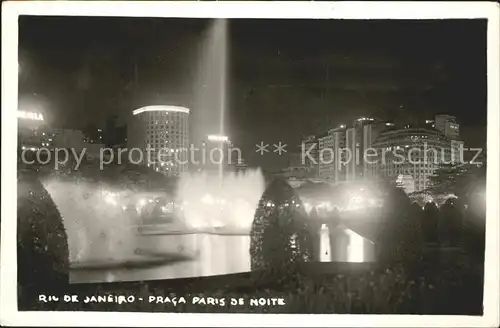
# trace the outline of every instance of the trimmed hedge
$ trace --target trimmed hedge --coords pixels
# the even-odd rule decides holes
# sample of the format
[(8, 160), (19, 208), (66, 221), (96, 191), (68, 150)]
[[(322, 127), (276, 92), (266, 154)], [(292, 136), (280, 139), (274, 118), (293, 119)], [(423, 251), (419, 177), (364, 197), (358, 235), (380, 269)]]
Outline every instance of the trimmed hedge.
[(68, 237), (60, 214), (52, 199), (41, 183), (33, 176), (22, 174), (18, 177), (17, 232), (17, 253), (19, 294), (28, 295), (45, 290), (50, 290), (61, 285), (66, 285), (69, 281), (69, 258)]
[(268, 185), (259, 202), (252, 225), (250, 234), (251, 242), (250, 246), (251, 264), (251, 270), (264, 270), (268, 272), (280, 270), (284, 267), (297, 263), (310, 261), (312, 256), (312, 242), (308, 225), (308, 219), (302, 203), (295, 191), (288, 183), (280, 179), (276, 179)]

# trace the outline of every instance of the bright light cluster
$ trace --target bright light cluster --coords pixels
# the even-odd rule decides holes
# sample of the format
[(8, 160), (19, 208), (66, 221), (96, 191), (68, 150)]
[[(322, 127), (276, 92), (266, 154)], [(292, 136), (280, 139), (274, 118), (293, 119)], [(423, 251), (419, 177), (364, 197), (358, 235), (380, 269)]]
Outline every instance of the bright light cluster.
[(137, 115), (146, 112), (177, 112), (189, 114), (190, 110), (188, 108), (177, 106), (158, 105), (156, 106), (148, 106), (137, 109), (133, 111), (133, 115)]
[(227, 136), (219, 135), (208, 135), (208, 137), (207, 137), (209, 141), (224, 142), (228, 142), (228, 140), (229, 140)]
[(25, 119), (40, 121), (44, 121), (44, 118), (42, 114), (41, 113), (33, 112), (21, 111), (17, 111), (18, 118)]

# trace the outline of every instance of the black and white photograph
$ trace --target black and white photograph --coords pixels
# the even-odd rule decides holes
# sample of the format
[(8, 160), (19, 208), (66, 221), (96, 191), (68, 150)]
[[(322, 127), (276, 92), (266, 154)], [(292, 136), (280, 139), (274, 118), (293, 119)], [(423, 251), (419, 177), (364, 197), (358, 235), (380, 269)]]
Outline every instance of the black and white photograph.
[[(256, 2), (59, 2), (18, 1), (2, 5), (2, 200), (1, 247), (2, 325), (36, 324), (79, 325), (85, 322), (102, 325), (203, 325), (343, 326), (365, 325), (394, 326), (498, 326), (499, 148), (499, 6), (493, 3), (408, 4), (392, 3), (304, 2), (286, 3)], [(183, 319), (168, 314), (185, 313)]]

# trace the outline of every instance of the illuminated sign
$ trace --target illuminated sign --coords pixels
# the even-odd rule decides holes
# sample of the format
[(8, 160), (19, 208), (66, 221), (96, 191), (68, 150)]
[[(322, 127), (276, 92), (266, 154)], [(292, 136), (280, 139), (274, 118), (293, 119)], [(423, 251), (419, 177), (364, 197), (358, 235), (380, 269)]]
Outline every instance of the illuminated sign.
[(209, 141), (224, 142), (228, 142), (228, 138), (227, 136), (217, 135), (208, 135), (208, 137), (207, 137)]
[(18, 111), (18, 118), (25, 119), (33, 120), (42, 121), (44, 120), (43, 116), (41, 113), (31, 112), (22, 111)]

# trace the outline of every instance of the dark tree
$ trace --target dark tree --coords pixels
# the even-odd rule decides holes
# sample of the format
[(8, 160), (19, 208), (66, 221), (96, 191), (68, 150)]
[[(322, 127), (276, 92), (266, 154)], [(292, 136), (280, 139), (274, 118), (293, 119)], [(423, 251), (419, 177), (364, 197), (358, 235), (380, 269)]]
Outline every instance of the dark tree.
[(251, 263), (252, 270), (263, 270), (285, 272), (289, 266), (295, 263), (311, 261), (311, 237), (309, 233), (307, 215), (304, 209), (302, 202), (292, 187), (286, 182), (280, 179), (276, 179), (269, 184), (259, 202), (254, 218), (251, 230), (251, 243), (250, 247)]
[(417, 202), (413, 202), (411, 206), (412, 206), (411, 209), (414, 214), (415, 215), (419, 217), (420, 220), (422, 212), (422, 208)]
[(18, 178), (18, 202), (17, 249), (19, 304), (20, 308), (30, 307), (37, 304), (37, 294), (47, 292), (57, 293), (59, 287), (69, 283), (69, 256), (68, 239), (61, 215), (49, 194), (36, 177), (26, 174), (21, 174)]
[(469, 172), (469, 178), (462, 182), (457, 195), (461, 201), (462, 205), (465, 209), (463, 219), (463, 235), (464, 245), (467, 251), (476, 258), (479, 262), (484, 263), (485, 239), (486, 209), (486, 165)]
[(316, 255), (320, 254), (320, 232), (321, 226), (323, 221), (321, 220), (317, 210), (316, 207), (313, 207), (310, 212), (309, 215), (309, 219), (308, 226), (312, 244), (312, 255), (314, 260), (317, 260)]
[(384, 262), (396, 262), (411, 265), (417, 264), (422, 255), (422, 232), (420, 222), (415, 217), (416, 213), (414, 213), (409, 197), (399, 188), (392, 187), (387, 194), (382, 210), (382, 221), (377, 242), (378, 256), (379, 261)]
[(441, 244), (452, 246), (458, 246), (461, 239), (462, 229), (462, 211), (458, 207), (458, 205), (456, 201), (452, 199), (448, 199), (445, 204), (442, 205), (440, 211), (440, 215), (438, 227), (439, 237)]
[(438, 242), (438, 229), (439, 215), (439, 210), (437, 206), (434, 202), (429, 202), (425, 205), (421, 223), (422, 223), (422, 229), (424, 234), (424, 238), (426, 242), (434, 243)]

